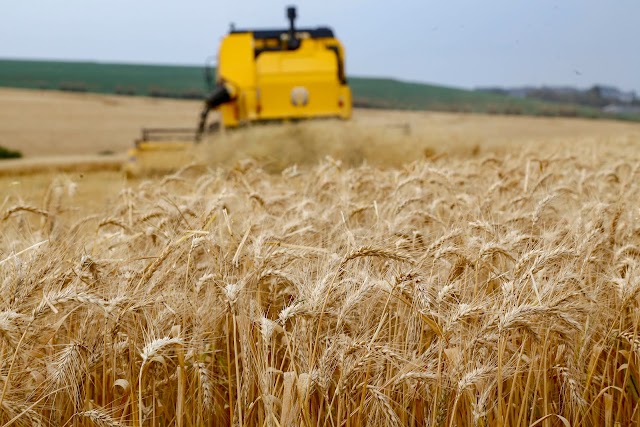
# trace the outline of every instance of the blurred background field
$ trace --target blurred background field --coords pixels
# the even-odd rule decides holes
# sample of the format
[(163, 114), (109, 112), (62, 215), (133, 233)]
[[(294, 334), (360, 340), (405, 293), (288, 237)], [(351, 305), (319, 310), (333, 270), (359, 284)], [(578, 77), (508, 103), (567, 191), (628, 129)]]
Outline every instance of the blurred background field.
[[(147, 96), (160, 98), (201, 99), (210, 91), (205, 85), (203, 66), (124, 64), (88, 62), (42, 61), (0, 59), (0, 86), (11, 87), (111, 94)], [(497, 114), (599, 118), (614, 118), (628, 120), (640, 120), (640, 113), (611, 114), (594, 107), (568, 102), (548, 102), (535, 99), (525, 99), (485, 90), (468, 90), (431, 84), (408, 82), (390, 78), (349, 77), (349, 83), (354, 95), (355, 107), (371, 108)]]
[[(265, 125), (209, 137), (199, 146), (194, 158), (209, 168), (221, 166), (227, 169), (254, 163), (275, 174), (295, 164), (301, 167), (316, 165), (328, 156), (346, 166), (358, 165), (365, 162), (378, 167), (399, 167), (408, 161), (419, 160), (446, 162), (450, 159), (464, 160), (496, 156), (518, 156), (525, 153), (543, 157), (577, 152), (620, 158), (633, 156), (640, 139), (640, 124), (622, 121), (502, 116), (432, 112), (356, 109), (352, 122), (318, 121), (277, 126)], [(126, 151), (139, 135), (140, 127), (190, 127), (200, 107), (200, 101), (14, 89), (0, 89), (0, 145), (22, 150), (25, 159), (0, 161), (0, 191), (6, 206), (8, 198), (39, 204), (53, 179), (60, 174), (78, 184), (78, 194), (73, 200), (84, 208), (98, 209), (127, 185), (119, 168), (126, 159)]]
[[(535, 145), (563, 141), (581, 144), (593, 139), (622, 138), (632, 142), (637, 139), (640, 126), (634, 122), (536, 117), (493, 116), (482, 114), (457, 114), (442, 112), (401, 111), (356, 109), (352, 122), (319, 121), (283, 126), (260, 126), (209, 138), (206, 143), (224, 142), (237, 158), (244, 154), (261, 157), (268, 154), (250, 150), (248, 146), (275, 144), (266, 151), (279, 150), (276, 146), (286, 141), (305, 141), (307, 150), (316, 143), (320, 154), (337, 155), (335, 151), (321, 152), (328, 147), (352, 150), (364, 147), (372, 147), (384, 139), (389, 147), (380, 147), (380, 156), (387, 157), (382, 152), (389, 149), (414, 149), (418, 143), (421, 152), (452, 155), (463, 146), (476, 154), (491, 151), (522, 150), (521, 144), (527, 142)], [(21, 150), (26, 157), (88, 155), (122, 155), (139, 136), (141, 127), (192, 127), (202, 104), (198, 101), (123, 96), (14, 89), (0, 89), (0, 145)], [(288, 145), (278, 156), (287, 155)], [(230, 154), (220, 153), (225, 158)]]

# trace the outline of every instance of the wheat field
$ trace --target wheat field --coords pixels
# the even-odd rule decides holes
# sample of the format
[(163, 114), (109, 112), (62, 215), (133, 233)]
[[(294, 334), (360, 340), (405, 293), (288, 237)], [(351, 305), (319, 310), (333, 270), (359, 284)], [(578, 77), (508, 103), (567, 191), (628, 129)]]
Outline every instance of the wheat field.
[(399, 168), (345, 167), (332, 159), (306, 169), (291, 167), (274, 176), (250, 163), (243, 168), (214, 170), (203, 174), (191, 168), (123, 190), (105, 212), (84, 217), (66, 207), (72, 204), (74, 188), (67, 180), (54, 181), (40, 206), (13, 205), (2, 212), (2, 241), (0, 248), (2, 387), (2, 425), (155, 425), (338, 426), (389, 425), (627, 425), (638, 422), (640, 249), (637, 199), (640, 162), (630, 154), (624, 159), (575, 154), (413, 162)]
[[(191, 165), (169, 175), (129, 182), (110, 173), (79, 179), (75, 173), (46, 177), (35, 192), (17, 183), (0, 201), (0, 426), (198, 426), (202, 425), (339, 427), (382, 426), (620, 426), (640, 424), (640, 225), (638, 128), (611, 136), (587, 127), (580, 136), (540, 127), (541, 135), (513, 144), (499, 138), (482, 145), (466, 134), (456, 139), (421, 128), (416, 115), (408, 133), (402, 128), (336, 127), (326, 122), (302, 127), (257, 129), (227, 136), (239, 150), (225, 150), (214, 143), (204, 146), (201, 159), (214, 154), (225, 163)], [(359, 156), (339, 148), (350, 141), (361, 150)], [(95, 198), (92, 204), (85, 179), (90, 179)], [(495, 135), (510, 134), (496, 121)], [(108, 181), (116, 182), (108, 192), (101, 187)]]

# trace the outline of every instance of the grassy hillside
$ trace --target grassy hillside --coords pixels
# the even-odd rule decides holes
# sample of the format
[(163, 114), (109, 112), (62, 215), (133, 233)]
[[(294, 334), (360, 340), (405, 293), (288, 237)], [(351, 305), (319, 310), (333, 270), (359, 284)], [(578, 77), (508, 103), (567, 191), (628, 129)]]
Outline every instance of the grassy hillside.
[(537, 102), (498, 95), (433, 85), (418, 83), (405, 82), (392, 79), (360, 78), (351, 78), (350, 83), (356, 98), (363, 103), (369, 102), (374, 106), (382, 105), (395, 108), (440, 110), (449, 111), (476, 112), (490, 112), (494, 109), (508, 113), (532, 113), (542, 108), (544, 103)]
[(188, 66), (172, 66), (120, 64), (108, 64), (89, 62), (29, 61), (7, 60), (0, 60), (0, 86), (25, 88), (54, 89), (103, 93), (118, 93), (138, 95), (163, 95), (181, 97), (189, 95), (200, 96), (206, 92), (202, 67)]
[[(31, 61), (17, 60), (0, 60), (0, 86), (85, 92), (108, 93), (180, 98), (201, 98), (207, 91), (202, 67), (190, 66), (111, 64), (86, 62)], [(360, 107), (490, 113), (501, 114), (519, 114), (553, 116), (609, 117), (598, 110), (579, 106), (513, 98), (503, 95), (387, 79), (350, 77), (350, 81), (356, 106)], [(640, 116), (614, 117), (640, 120)]]

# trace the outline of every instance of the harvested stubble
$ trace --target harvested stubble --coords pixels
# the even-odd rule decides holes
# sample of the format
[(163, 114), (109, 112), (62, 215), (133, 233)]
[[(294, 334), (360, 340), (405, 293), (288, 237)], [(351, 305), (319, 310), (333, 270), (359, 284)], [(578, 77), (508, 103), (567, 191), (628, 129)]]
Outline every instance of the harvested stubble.
[(149, 181), (122, 192), (107, 213), (83, 218), (61, 207), (74, 204), (71, 193), (40, 208), (10, 207), (3, 212), (0, 248), (1, 422), (22, 425), (240, 425), (244, 426), (485, 425), (627, 425), (639, 422), (640, 227), (637, 222), (640, 162), (580, 157), (548, 157), (541, 159), (523, 156), (467, 161), (454, 160), (416, 163), (396, 169), (344, 168), (334, 161), (308, 169), (289, 169), (272, 176), (254, 167), (197, 175), (187, 169), (161, 183)]

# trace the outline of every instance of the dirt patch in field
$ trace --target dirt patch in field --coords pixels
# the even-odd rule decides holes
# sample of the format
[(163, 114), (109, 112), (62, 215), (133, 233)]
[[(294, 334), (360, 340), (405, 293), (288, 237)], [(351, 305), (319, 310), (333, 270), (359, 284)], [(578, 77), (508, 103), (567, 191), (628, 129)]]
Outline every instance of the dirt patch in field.
[(0, 146), (18, 150), (28, 157), (39, 156), (92, 155), (102, 153), (120, 153), (131, 147), (133, 141), (138, 138), (142, 127), (195, 127), (201, 103), (197, 101), (170, 100), (139, 97), (113, 96), (90, 94), (75, 94), (52, 91), (42, 91), (2, 88), (0, 92)]

